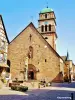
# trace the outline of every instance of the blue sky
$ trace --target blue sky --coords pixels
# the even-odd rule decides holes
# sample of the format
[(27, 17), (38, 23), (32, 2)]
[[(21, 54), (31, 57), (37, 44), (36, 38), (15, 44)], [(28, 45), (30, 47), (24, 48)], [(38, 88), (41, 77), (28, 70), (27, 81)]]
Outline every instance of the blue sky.
[[(57, 30), (56, 28), (58, 36), (57, 45), (57, 52), (61, 55), (66, 55), (68, 49), (70, 58), (71, 59), (74, 61), (75, 64), (75, 55), (74, 57), (75, 53), (75, 0), (1, 0), (0, 3), (0, 13), (3, 17), (4, 23), (6, 28), (7, 34), (8, 32), (8, 37), (10, 41), (24, 28), (32, 21), (37, 28), (38, 26), (38, 21), (37, 21), (39, 18), (39, 12), (44, 8), (47, 6), (47, 2), (48, 2), (48, 6), (54, 10), (55, 11), (57, 26)], [(33, 20), (32, 20), (32, 16), (33, 16)]]

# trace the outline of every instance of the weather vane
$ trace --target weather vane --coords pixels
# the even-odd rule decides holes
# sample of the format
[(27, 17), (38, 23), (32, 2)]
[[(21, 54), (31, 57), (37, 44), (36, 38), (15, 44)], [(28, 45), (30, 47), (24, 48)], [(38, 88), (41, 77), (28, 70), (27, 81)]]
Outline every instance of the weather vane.
[(47, 2), (47, 9), (48, 7), (48, 0)]

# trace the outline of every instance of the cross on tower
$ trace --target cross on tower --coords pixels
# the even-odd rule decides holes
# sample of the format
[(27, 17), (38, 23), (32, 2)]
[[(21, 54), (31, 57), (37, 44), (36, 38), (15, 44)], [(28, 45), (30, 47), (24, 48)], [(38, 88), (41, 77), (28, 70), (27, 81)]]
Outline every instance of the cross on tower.
[(31, 42), (32, 35), (30, 33), (30, 40)]
[(47, 9), (48, 7), (48, 0), (47, 2)]

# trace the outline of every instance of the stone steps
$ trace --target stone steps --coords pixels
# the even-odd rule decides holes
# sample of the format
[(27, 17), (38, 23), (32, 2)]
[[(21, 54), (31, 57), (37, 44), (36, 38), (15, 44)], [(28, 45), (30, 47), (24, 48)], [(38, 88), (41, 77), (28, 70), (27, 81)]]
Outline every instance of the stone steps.
[(39, 82), (37, 81), (26, 81), (25, 83), (24, 81), (22, 85), (27, 86), (28, 86), (29, 89), (34, 89), (32, 88), (36, 89), (39, 88)]

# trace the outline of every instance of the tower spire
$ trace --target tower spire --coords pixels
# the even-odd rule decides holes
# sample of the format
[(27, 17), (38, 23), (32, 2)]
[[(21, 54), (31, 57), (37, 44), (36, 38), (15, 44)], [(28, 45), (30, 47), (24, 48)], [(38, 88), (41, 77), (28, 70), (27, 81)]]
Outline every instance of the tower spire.
[(69, 53), (67, 49), (67, 52), (66, 61), (69, 60)]

